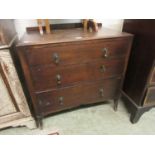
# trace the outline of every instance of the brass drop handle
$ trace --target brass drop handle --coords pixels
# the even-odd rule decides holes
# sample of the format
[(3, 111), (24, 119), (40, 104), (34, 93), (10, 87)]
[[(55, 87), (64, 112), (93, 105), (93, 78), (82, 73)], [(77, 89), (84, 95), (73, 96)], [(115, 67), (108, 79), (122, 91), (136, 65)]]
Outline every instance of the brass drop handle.
[(62, 97), (59, 97), (59, 104), (62, 105), (63, 105), (64, 97), (60, 96)]
[(103, 48), (102, 50), (104, 55), (103, 56), (104, 58), (108, 58), (109, 56), (109, 52), (107, 48)]
[(61, 77), (58, 73), (56, 76), (57, 84), (60, 85), (61, 83)]
[(55, 63), (55, 64), (59, 64), (60, 60), (59, 55), (56, 53), (53, 54), (53, 59)]
[(104, 97), (104, 91), (102, 87), (100, 90), (99, 88), (100, 96), (103, 97)]
[(100, 66), (100, 71), (103, 72), (107, 71), (106, 70), (106, 67), (103, 65)]

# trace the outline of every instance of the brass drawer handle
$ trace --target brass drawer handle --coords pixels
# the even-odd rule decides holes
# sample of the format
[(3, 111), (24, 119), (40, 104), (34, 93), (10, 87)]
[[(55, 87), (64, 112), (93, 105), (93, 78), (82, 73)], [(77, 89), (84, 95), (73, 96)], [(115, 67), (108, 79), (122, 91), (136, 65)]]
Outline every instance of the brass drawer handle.
[(57, 84), (60, 85), (61, 83), (61, 77), (58, 73), (56, 76)]
[(103, 97), (104, 97), (104, 91), (102, 87), (101, 89), (99, 89), (100, 96)]
[(55, 63), (55, 64), (59, 64), (60, 60), (59, 55), (56, 53), (53, 54), (53, 59)]
[(60, 96), (62, 97), (59, 97), (59, 104), (62, 105), (64, 104), (63, 100), (64, 102), (64, 97)]
[(106, 70), (106, 67), (103, 65), (100, 66), (100, 71), (103, 72), (107, 71)]
[(103, 56), (104, 58), (108, 58), (109, 56), (109, 52), (107, 48), (103, 48), (102, 50), (103, 52)]

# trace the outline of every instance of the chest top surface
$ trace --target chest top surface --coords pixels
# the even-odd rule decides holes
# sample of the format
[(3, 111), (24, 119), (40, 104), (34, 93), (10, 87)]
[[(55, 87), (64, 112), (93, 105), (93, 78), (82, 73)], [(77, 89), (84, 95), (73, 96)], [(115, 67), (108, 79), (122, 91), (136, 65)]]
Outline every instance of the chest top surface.
[(37, 32), (25, 33), (23, 37), (18, 41), (17, 46), (23, 46), (34, 45), (49, 44), (60, 43), (71, 42), (86, 41), (99, 39), (103, 39), (125, 37), (132, 37), (133, 35), (128, 33), (122, 32), (114, 31), (110, 29), (104, 28), (99, 29), (99, 31), (97, 32), (83, 32), (85, 31), (81, 28), (76, 28), (72, 29), (58, 30), (54, 30), (50, 33), (52, 34), (45, 34), (41, 35)]

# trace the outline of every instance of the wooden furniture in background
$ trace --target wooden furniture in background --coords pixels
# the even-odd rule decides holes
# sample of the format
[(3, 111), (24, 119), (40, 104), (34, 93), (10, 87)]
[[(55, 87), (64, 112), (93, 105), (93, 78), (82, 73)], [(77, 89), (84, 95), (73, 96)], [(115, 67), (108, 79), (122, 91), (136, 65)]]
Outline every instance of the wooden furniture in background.
[(84, 19), (83, 22), (83, 27), (85, 32), (89, 31), (92, 32), (92, 31), (97, 32), (98, 30), (98, 26), (97, 22), (93, 19)]
[[(85, 32), (89, 31), (93, 32), (91, 31), (97, 32), (99, 27), (97, 22), (93, 19), (83, 19), (83, 23), (82, 21), (83, 27)], [(44, 32), (44, 28), (43, 28), (45, 24), (45, 30), (47, 34), (50, 34), (51, 32), (52, 25), (50, 24), (49, 19), (37, 19), (38, 26), (39, 32), (42, 36)], [(67, 25), (69, 25), (68, 23)]]
[[(68, 23), (54, 24), (50, 24), (50, 29), (52, 34), (53, 30), (55, 30), (62, 29), (60, 30), (65, 29), (65, 30), (68, 29), (79, 28), (83, 28), (84, 27), (83, 22), (79, 22), (81, 23)], [(33, 26), (35, 27), (27, 27), (26, 30), (27, 33), (38, 32), (38, 26)], [(102, 27), (102, 23), (97, 23), (99, 29), (100, 28)], [(42, 26), (44, 32), (45, 30), (46, 32), (46, 27), (44, 26)]]
[(125, 20), (124, 22), (123, 31), (127, 32), (132, 33), (135, 35), (133, 43), (131, 55), (129, 61), (129, 65), (128, 67), (124, 85), (124, 94), (126, 102), (130, 112), (131, 112), (131, 122), (136, 123), (144, 112), (149, 110), (150, 109), (155, 106), (155, 28), (154, 30), (155, 24), (155, 20)]
[(12, 126), (23, 126), (25, 125), (30, 128), (34, 128), (36, 127), (35, 122), (31, 115), (24, 93), (15, 68), (13, 60), (11, 54), (13, 51), (13, 44), (16, 38), (16, 34), (13, 22), (13, 20), (0, 20), (0, 32), (2, 37), (3, 35), (3, 39), (1, 39), (0, 46), (0, 129)]
[(39, 31), (39, 32), (42, 36), (44, 32), (43, 29), (43, 20), (45, 25), (46, 31), (46, 32), (48, 35), (51, 31), (49, 20), (50, 19), (37, 19), (37, 20)]
[(50, 26), (49, 19), (45, 19), (44, 21), (45, 21), (46, 32), (48, 35), (51, 31)]
[(119, 99), (124, 76), (128, 62), (128, 59), (132, 42), (133, 35), (125, 33), (121, 33), (109, 30), (104, 28), (99, 30), (98, 32), (87, 33), (83, 31), (83, 28), (75, 28), (77, 29), (57, 30), (53, 30), (53, 34), (45, 35), (42, 36), (37, 33), (26, 33), (22, 39), (17, 43), (17, 51), (23, 70), (29, 91), (35, 111), (35, 115), (38, 120), (38, 125), (42, 127), (42, 117), (61, 111), (77, 107), (81, 105), (93, 104), (111, 99), (113, 99), (115, 104), (114, 108), (117, 109), (118, 99)]

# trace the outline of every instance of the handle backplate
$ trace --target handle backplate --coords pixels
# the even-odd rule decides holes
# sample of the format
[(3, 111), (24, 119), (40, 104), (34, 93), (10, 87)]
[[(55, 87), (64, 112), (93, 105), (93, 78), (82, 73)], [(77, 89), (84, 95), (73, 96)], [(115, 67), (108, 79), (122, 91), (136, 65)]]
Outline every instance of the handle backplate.
[(53, 59), (55, 63), (55, 64), (59, 64), (60, 60), (59, 55), (56, 53), (53, 54)]
[(109, 56), (109, 52), (107, 48), (103, 48), (102, 50), (104, 59), (105, 58), (108, 58)]
[(102, 87), (101, 89), (99, 89), (100, 96), (103, 97), (104, 97), (104, 91)]
[(60, 85), (61, 83), (61, 78), (60, 74), (57, 74), (56, 76), (57, 84)]
[(64, 102), (64, 97), (60, 96), (62, 97), (59, 97), (59, 104), (62, 105), (64, 104), (63, 100)]

